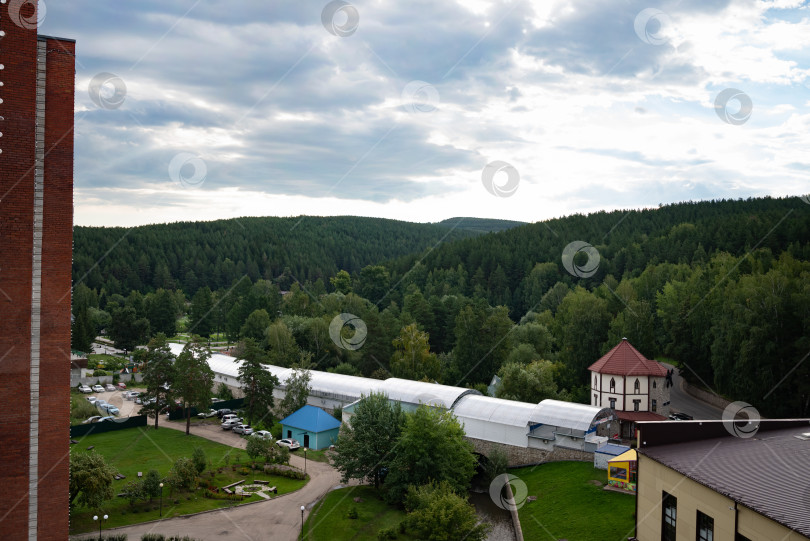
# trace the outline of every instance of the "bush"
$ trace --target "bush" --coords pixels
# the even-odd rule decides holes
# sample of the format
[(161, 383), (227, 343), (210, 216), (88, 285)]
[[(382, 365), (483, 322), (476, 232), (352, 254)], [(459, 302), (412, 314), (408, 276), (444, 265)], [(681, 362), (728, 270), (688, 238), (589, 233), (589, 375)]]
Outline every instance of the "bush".
[(246, 467), (243, 467), (239, 469), (239, 474), (243, 476), (247, 476), (250, 475), (251, 471), (250, 469)]
[(346, 517), (350, 519), (357, 519), (359, 515), (356, 506), (351, 506), (348, 511)]
[(277, 465), (267, 465), (264, 469), (266, 473), (283, 477), (299, 480), (305, 479), (305, 474), (300, 470), (292, 468), (287, 468), (281, 467)]
[(142, 482), (142, 488), (144, 496), (149, 498), (150, 500), (154, 497), (159, 496), (160, 492), (160, 476), (157, 470), (152, 469), (148, 471)]
[(209, 489), (206, 489), (203, 494), (203, 496), (210, 499), (219, 500), (243, 500), (242, 496), (237, 494), (233, 494), (221, 493), (215, 492)]
[(290, 456), (290, 451), (288, 447), (282, 447), (276, 446), (278, 453), (275, 458), (275, 461), (280, 464), (289, 464)]
[(180, 457), (175, 463), (170, 473), (173, 473), (177, 480), (178, 486), (189, 489), (195, 488), (196, 480), (196, 469), (191, 460), (185, 457)]
[(281, 423), (278, 422), (274, 423), (270, 430), (271, 434), (275, 440), (282, 439), (282, 428)]
[(192, 461), (195, 469), (198, 475), (202, 473), (206, 468), (207, 460), (205, 453), (201, 447), (197, 446), (194, 449), (192, 457)]
[(395, 540), (397, 537), (397, 533), (395, 527), (388, 528), (382, 529), (378, 531), (377, 536), (378, 541), (382, 541)]

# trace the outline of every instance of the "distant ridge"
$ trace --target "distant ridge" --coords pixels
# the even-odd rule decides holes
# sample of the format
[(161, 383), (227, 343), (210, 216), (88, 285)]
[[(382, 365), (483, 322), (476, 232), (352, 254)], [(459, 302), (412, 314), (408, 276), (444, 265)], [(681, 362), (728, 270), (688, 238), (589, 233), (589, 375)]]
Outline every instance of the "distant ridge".
[(486, 233), (503, 231), (524, 225), (526, 225), (526, 222), (508, 220), (484, 218), (462, 217), (454, 217), (435, 223), (435, 225), (453, 228), (457, 230), (468, 231), (478, 233)]

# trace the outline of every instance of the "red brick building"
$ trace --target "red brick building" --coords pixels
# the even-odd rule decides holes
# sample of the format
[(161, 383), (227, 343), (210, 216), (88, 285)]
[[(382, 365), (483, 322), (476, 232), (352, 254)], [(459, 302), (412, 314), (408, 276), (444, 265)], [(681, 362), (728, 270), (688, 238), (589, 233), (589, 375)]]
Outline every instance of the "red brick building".
[(0, 5), (0, 177), (0, 379), (0, 405), (3, 413), (0, 417), (0, 533), (4, 540), (68, 538), (70, 321), (73, 200), (74, 41), (37, 35), (36, 0), (1, 0)]

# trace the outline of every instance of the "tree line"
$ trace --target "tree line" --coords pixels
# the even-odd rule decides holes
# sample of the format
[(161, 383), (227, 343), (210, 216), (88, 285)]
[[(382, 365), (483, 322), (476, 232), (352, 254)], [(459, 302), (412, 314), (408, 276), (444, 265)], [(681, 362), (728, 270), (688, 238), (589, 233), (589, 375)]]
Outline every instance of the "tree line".
[[(127, 296), (78, 284), (74, 290), (74, 327), (88, 327), (87, 337), (103, 329), (130, 348), (160, 331), (172, 335), (179, 321), (189, 332), (233, 341), (252, 339), (273, 365), (290, 366), (305, 355), (315, 369), (375, 377), (394, 376), (484, 389), (497, 373), (502, 379), (499, 396), (534, 402), (550, 397), (588, 402), (588, 366), (625, 337), (648, 358), (664, 358), (677, 364), (687, 379), (736, 400), (745, 400), (772, 417), (810, 414), (810, 363), (801, 362), (810, 349), (810, 294), (807, 283), (810, 248), (810, 207), (797, 199), (766, 199), (687, 203), (651, 210), (574, 216), (447, 243), (427, 252), (396, 259), (384, 259), (356, 270), (342, 269), (327, 277), (292, 284), (284, 294), (275, 279), (240, 277), (220, 288), (199, 287), (189, 299), (181, 289), (129, 292)], [(566, 268), (560, 255), (573, 240), (589, 241), (600, 256), (594, 274), (581, 278)], [(330, 326), (341, 313), (355, 314), (364, 325), (362, 347), (354, 349), (330, 335)], [(584, 252), (571, 259), (581, 269), (590, 264)], [(360, 330), (338, 321), (347, 339)]]

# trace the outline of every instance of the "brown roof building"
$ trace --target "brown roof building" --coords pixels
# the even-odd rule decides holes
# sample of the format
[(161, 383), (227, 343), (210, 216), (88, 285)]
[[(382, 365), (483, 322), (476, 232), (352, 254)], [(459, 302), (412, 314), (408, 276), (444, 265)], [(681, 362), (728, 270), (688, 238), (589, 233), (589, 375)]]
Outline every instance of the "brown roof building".
[(621, 342), (589, 367), (591, 375), (591, 405), (599, 407), (609, 407), (615, 410), (620, 425), (618, 433), (611, 435), (626, 438), (634, 438), (636, 421), (647, 421), (664, 420), (669, 412), (670, 394), (666, 368), (655, 360), (647, 359), (624, 337)]
[(639, 444), (636, 537), (639, 541), (679, 540), (758, 541), (807, 541), (810, 537), (810, 420), (770, 420), (757, 422), (739, 421), (754, 429), (738, 430), (731, 421), (696, 421), (639, 423)]

